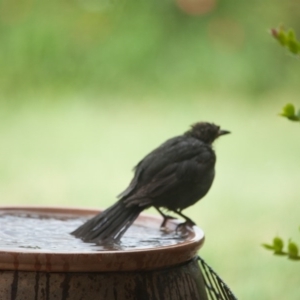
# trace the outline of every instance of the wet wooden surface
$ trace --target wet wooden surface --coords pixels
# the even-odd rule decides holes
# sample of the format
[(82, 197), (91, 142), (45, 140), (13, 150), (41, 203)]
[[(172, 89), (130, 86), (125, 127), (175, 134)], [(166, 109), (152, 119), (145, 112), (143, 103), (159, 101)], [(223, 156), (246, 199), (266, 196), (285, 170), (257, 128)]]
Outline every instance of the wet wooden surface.
[(82, 272), (53, 273), (47, 272), (11, 271), (0, 271), (0, 299), (7, 300), (96, 300), (159, 300), (207, 300), (206, 294), (201, 272), (196, 258), (186, 263), (173, 267), (150, 271), (138, 272), (96, 272), (92, 273)]

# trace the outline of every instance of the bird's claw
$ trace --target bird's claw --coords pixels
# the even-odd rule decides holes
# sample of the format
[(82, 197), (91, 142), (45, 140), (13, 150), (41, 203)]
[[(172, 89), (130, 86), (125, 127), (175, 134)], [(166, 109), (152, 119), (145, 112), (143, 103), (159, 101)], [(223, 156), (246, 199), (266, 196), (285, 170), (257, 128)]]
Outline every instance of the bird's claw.
[(160, 226), (160, 230), (164, 231), (168, 231), (166, 225), (168, 221), (169, 220), (176, 219), (175, 217), (169, 216), (164, 216), (163, 222), (162, 222)]
[(185, 222), (178, 224), (175, 231), (177, 235), (180, 231), (182, 236), (183, 233), (184, 236), (188, 235), (188, 232), (191, 232), (193, 227), (193, 226), (197, 225), (191, 220), (186, 220)]

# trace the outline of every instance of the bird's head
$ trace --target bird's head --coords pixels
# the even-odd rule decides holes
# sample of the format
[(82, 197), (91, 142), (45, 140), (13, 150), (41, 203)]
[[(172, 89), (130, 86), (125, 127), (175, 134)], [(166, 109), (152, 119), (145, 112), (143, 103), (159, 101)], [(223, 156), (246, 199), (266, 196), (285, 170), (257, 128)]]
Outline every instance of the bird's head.
[(186, 135), (191, 136), (211, 145), (215, 139), (222, 135), (229, 134), (230, 132), (226, 130), (221, 130), (220, 126), (218, 126), (212, 123), (204, 122), (199, 122), (192, 125), (190, 130), (185, 133)]

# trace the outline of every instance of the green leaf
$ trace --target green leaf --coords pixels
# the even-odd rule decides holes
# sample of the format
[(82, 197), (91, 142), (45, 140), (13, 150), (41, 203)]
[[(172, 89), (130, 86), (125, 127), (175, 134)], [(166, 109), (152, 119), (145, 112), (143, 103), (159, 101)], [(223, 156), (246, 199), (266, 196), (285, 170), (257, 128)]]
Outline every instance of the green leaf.
[(295, 42), (296, 38), (295, 33), (293, 29), (289, 29), (287, 33), (287, 36), (289, 40), (294, 40)]
[(299, 254), (299, 250), (297, 244), (291, 241), (289, 241), (288, 248), (288, 254), (289, 258), (293, 259), (297, 259), (300, 258), (298, 254)]
[(277, 37), (276, 37), (280, 44), (283, 46), (287, 45), (287, 39), (283, 31), (281, 30), (277, 32)]
[(278, 237), (275, 237), (273, 240), (274, 255), (275, 254), (283, 254), (284, 252), (282, 251), (284, 246), (284, 243), (282, 239)]
[(290, 117), (295, 115), (295, 108), (293, 104), (289, 103), (287, 104), (283, 107), (281, 115), (286, 117)]
[(295, 108), (293, 104), (289, 103), (282, 108), (282, 112), (278, 115), (280, 115), (289, 119), (289, 120), (296, 121), (300, 121), (300, 109), (297, 114), (296, 116), (295, 112)]
[(293, 29), (289, 29), (288, 31), (285, 30), (283, 26), (279, 26), (279, 28), (277, 29), (273, 29), (272, 28), (271, 33), (276, 40), (284, 47), (288, 48), (291, 53), (296, 54), (300, 54), (300, 43), (297, 39), (295, 33)]
[(266, 244), (262, 244), (263, 247), (268, 250), (275, 250), (273, 246), (274, 245)]
[(292, 52), (294, 54), (298, 54), (300, 50), (298, 44), (295, 40), (288, 40), (288, 47), (291, 53)]
[(275, 250), (274, 255), (280, 256), (284, 256), (288, 254), (287, 253), (282, 251), (281, 252), (277, 251), (276, 252)]
[(300, 260), (300, 256), (294, 258), (290, 257), (288, 258), (291, 260)]

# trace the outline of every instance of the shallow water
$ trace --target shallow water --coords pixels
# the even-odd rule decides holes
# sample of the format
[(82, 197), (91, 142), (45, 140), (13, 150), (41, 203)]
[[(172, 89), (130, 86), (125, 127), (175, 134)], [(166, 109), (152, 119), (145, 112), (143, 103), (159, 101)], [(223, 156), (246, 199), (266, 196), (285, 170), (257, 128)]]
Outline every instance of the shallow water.
[(42, 217), (33, 213), (21, 213), (17, 215), (8, 213), (0, 215), (0, 250), (20, 250), (20, 248), (25, 248), (33, 251), (37, 250), (59, 252), (84, 252), (114, 250), (127, 250), (151, 248), (174, 245), (184, 241), (184, 238), (174, 232), (165, 232), (161, 231), (157, 228), (145, 227), (138, 225), (132, 225), (123, 237), (120, 243), (112, 245), (102, 246), (91, 243), (86, 243), (69, 234), (89, 218), (84, 217), (76, 218)]

